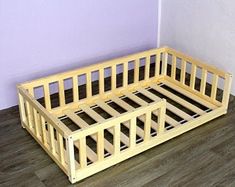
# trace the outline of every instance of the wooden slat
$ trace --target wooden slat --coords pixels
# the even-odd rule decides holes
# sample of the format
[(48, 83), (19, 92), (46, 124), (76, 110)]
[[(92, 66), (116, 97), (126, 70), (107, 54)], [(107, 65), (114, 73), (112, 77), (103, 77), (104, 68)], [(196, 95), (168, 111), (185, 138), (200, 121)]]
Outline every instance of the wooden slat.
[(102, 123), (104, 120), (105, 119), (98, 114), (92, 109), (87, 105), (85, 104), (81, 104), (83, 105), (79, 105), (80, 110), (81, 109), (86, 113), (97, 122)]
[(176, 60), (177, 60), (175, 55), (173, 55), (173, 57), (171, 69), (171, 76), (174, 80), (176, 77)]
[[(98, 100), (100, 101), (96, 101), (96, 104), (104, 110), (109, 114), (114, 117), (116, 117), (120, 116), (120, 113), (115, 110), (111, 107), (103, 102), (104, 101)], [(121, 132), (120, 134), (121, 138), (121, 142), (128, 146), (129, 146), (129, 139), (125, 134)], [(137, 127), (137, 132), (138, 136), (143, 137), (144, 132), (143, 131), (141, 128)], [(129, 123), (130, 122), (124, 122), (122, 123), (125, 127), (130, 128)], [(106, 129), (112, 134), (114, 133), (112, 129)], [(132, 108), (130, 105), (128, 108), (130, 107), (130, 110), (132, 110)]]
[(225, 109), (226, 111), (228, 107), (230, 93), (231, 89), (232, 81), (232, 76), (231, 74), (227, 74), (225, 75), (224, 86), (223, 93), (222, 104)]
[(62, 135), (57, 131), (56, 133), (57, 137), (58, 147), (58, 151), (59, 159), (62, 165), (66, 164), (65, 163), (64, 156), (64, 152), (63, 139)]
[(111, 97), (111, 100), (115, 102), (115, 103), (129, 111), (133, 111), (133, 107), (128, 104), (124, 101), (118, 97), (114, 95)]
[(161, 74), (163, 75), (167, 75), (167, 68), (168, 54), (169, 53), (165, 52), (163, 54), (162, 66), (162, 70)]
[[(173, 81), (168, 79), (167, 80), (163, 80), (162, 82), (173, 89), (182, 94), (201, 104), (211, 109), (214, 109), (221, 105), (221, 103), (215, 101), (214, 104), (212, 101), (214, 100), (209, 100), (208, 102), (208, 99), (211, 99), (207, 96), (204, 97), (206, 98), (201, 97), (201, 95), (200, 93), (196, 91), (192, 91), (191, 89), (186, 86), (180, 85), (177, 81)], [(183, 90), (182, 88), (183, 86)]]
[(83, 137), (79, 139), (79, 149), (80, 147), (79, 152), (79, 160), (81, 168), (82, 169), (86, 167), (87, 165), (87, 159), (86, 144), (86, 139), (87, 138)]
[(76, 75), (74, 75), (72, 80), (73, 82), (73, 102), (78, 102), (79, 98), (78, 85), (78, 76)]
[[(152, 120), (151, 123), (151, 128), (155, 130), (156, 132), (157, 130), (158, 123)], [(138, 116), (138, 119), (143, 122), (145, 121), (145, 117), (143, 114), (142, 116)], [(140, 136), (140, 135), (137, 136), (139, 136), (143, 138), (144, 137), (144, 133), (142, 129), (140, 128), (142, 132), (143, 135)], [(138, 127), (137, 129), (137, 134), (138, 134)]]
[(165, 121), (172, 126), (175, 127), (180, 124), (179, 123), (178, 121), (177, 121), (173, 118), (167, 115), (165, 117)]
[[(120, 115), (120, 113), (119, 113), (107, 104), (102, 101), (97, 101), (96, 104), (112, 116), (116, 116), (116, 117)], [(125, 134), (121, 132), (120, 134), (122, 143), (123, 143), (128, 146), (129, 146), (129, 139)], [(114, 134), (113, 128), (108, 129), (106, 130), (111, 133), (113, 136)], [(99, 121), (99, 118), (95, 118), (97, 121), (101, 123), (105, 121), (103, 118), (102, 122), (100, 119)], [(124, 122), (123, 124), (127, 127), (129, 126), (129, 124)], [(95, 114), (93, 117), (96, 116)]]
[(146, 105), (146, 102), (145, 101), (141, 99), (137, 96), (133, 94), (128, 91), (123, 91), (122, 93), (132, 100), (139, 104), (139, 105), (144, 106)]
[(59, 80), (60, 79), (66, 79), (71, 77), (76, 74), (76, 75), (80, 75), (85, 73), (87, 72), (96, 71), (102, 68), (106, 68), (111, 66), (115, 64), (117, 65), (121, 63), (119, 62), (129, 62), (147, 55), (149, 54), (153, 54), (157, 52), (161, 53), (161, 52), (165, 51), (165, 48), (160, 48), (158, 49), (153, 49), (145, 51), (144, 51), (123, 57), (110, 60), (107, 61), (102, 63), (96, 64), (95, 64), (81, 68), (76, 69), (69, 71), (53, 75), (47, 76), (49, 77), (44, 77), (36, 80), (25, 82), (27, 83), (20, 84), (24, 87), (27, 88), (33, 85), (35, 87), (41, 86), (42, 84), (42, 83), (50, 81), (51, 82), (55, 82)]
[[(100, 123), (104, 122), (106, 120), (98, 114), (87, 105), (85, 106), (86, 105), (82, 105), (79, 107), (83, 110), (96, 121)], [(123, 143), (127, 145), (129, 144), (128, 137), (123, 133), (121, 133), (121, 139)], [(111, 133), (113, 135), (114, 132), (112, 128), (106, 130)]]
[(136, 122), (136, 118), (132, 118), (130, 121), (130, 133), (129, 131), (130, 135), (130, 148), (134, 148), (136, 144), (136, 125), (137, 127)]
[(196, 113), (200, 115), (205, 113), (204, 111), (194, 105), (193, 105), (190, 103), (182, 99), (176, 95), (170, 92), (165, 89), (164, 89), (159, 86), (155, 84), (153, 85), (151, 85), (151, 87), (159, 92), (164, 95), (170, 98), (187, 108)]
[(115, 124), (114, 129), (114, 140), (113, 138), (114, 144), (113, 142), (114, 146), (114, 155), (116, 155), (120, 153), (120, 135), (121, 129), (120, 128), (120, 124)]
[[(96, 162), (98, 158), (97, 159), (97, 154), (88, 146), (86, 146), (87, 155), (88, 159), (92, 162)], [(80, 146), (78, 141), (77, 141), (73, 143), (75, 144), (74, 145), (79, 149), (79, 145)]]
[(115, 90), (116, 88), (116, 65), (113, 65), (112, 68), (112, 72), (111, 81), (112, 79), (111, 84), (112, 90)]
[[(166, 105), (167, 109), (183, 118), (183, 119), (188, 120), (193, 118), (188, 114), (178, 108), (171, 104), (167, 102)], [(160, 101), (161, 99), (161, 98), (146, 90), (142, 88), (137, 89), (139, 92), (146, 96), (155, 101)]]
[(157, 134), (160, 135), (165, 131), (165, 127), (166, 113), (166, 107), (161, 107), (158, 111), (158, 123), (157, 130)]
[(98, 130), (97, 137), (97, 149), (98, 161), (102, 161), (104, 158), (104, 132), (105, 131), (101, 130), (99, 132)]
[(219, 79), (218, 75), (214, 74), (213, 75), (212, 83), (211, 94), (211, 98), (214, 100), (216, 100), (217, 89), (218, 85), (218, 77)]
[[(122, 92), (128, 97), (137, 103), (142, 106), (147, 106), (148, 104), (147, 102), (141, 99), (137, 96), (133, 94), (129, 93), (131, 92), (126, 91)], [(179, 123), (178, 122), (169, 116), (167, 116), (166, 119), (167, 123), (168, 123), (173, 126), (175, 126)]]
[(185, 84), (185, 80), (186, 68), (186, 61), (182, 59), (181, 62), (181, 68), (180, 81), (182, 84)]
[(20, 124), (23, 126), (24, 126), (23, 124), (24, 122), (27, 126), (27, 122), (25, 110), (25, 104), (23, 96), (19, 93), (18, 92), (19, 102), (19, 108), (21, 120), (23, 123)]
[(151, 111), (147, 111), (145, 115), (144, 131), (144, 141), (148, 141), (150, 139), (151, 127)]
[(44, 91), (45, 106), (47, 110), (51, 110), (51, 105), (50, 96), (49, 87), (48, 83), (47, 83), (43, 85)]
[(47, 146), (47, 139), (46, 135), (47, 137), (45, 125), (45, 120), (43, 116), (41, 116), (41, 120), (42, 132), (42, 140), (44, 141), (42, 141), (45, 146)]
[(54, 129), (52, 125), (51, 124), (47, 124), (49, 132), (49, 141), (51, 150), (54, 155), (56, 151), (55, 148), (55, 143), (54, 139), (55, 141), (54, 134)]
[(32, 116), (33, 118), (32, 114), (33, 116), (32, 111), (32, 106), (28, 103), (30, 102), (26, 101), (26, 109), (27, 115), (28, 125), (30, 128), (31, 130), (33, 127), (32, 118), (33, 120)]
[(59, 89), (59, 99), (60, 105), (62, 108), (65, 104), (65, 95), (64, 84), (64, 80), (60, 80), (58, 81)]
[(24, 88), (20, 88), (22, 89), (19, 89), (19, 92), (24, 95), (24, 99), (32, 105), (40, 114), (46, 121), (53, 125), (56, 129), (57, 130), (64, 136), (65, 135), (67, 135), (71, 133), (71, 130), (58, 119), (53, 115), (51, 115), (50, 111), (48, 111), (41, 105), (29, 94), (27, 92)]
[(115, 117), (117, 117), (121, 114), (118, 112), (107, 104), (102, 100), (96, 100), (95, 103), (101, 108), (112, 116)]
[(160, 68), (160, 60), (161, 54), (159, 53), (156, 54), (155, 65), (155, 77), (159, 76)]
[(128, 63), (126, 62), (124, 63), (123, 64), (123, 87), (126, 87), (128, 84)]
[(139, 59), (136, 59), (135, 61), (134, 74), (134, 83), (140, 82), (139, 81), (139, 62), (140, 64)]
[[(83, 129), (89, 127), (89, 124), (88, 124), (82, 119), (74, 113), (69, 110), (65, 110), (67, 111), (64, 111), (64, 114), (68, 116), (73, 122), (81, 128)], [(105, 148), (111, 155), (113, 152), (113, 147), (111, 143), (105, 139), (104, 141), (105, 143)], [(91, 138), (97, 142), (97, 136), (95, 135), (90, 135)]]
[(196, 65), (194, 64), (193, 63), (191, 69), (190, 82), (190, 88), (194, 90), (195, 86), (196, 72)]
[(102, 96), (104, 93), (104, 69), (102, 68), (100, 69), (99, 70), (99, 94)]
[(139, 87), (138, 86), (137, 91), (149, 98), (153, 100), (154, 101), (161, 101), (161, 99), (162, 98), (158, 97), (145, 89), (141, 87)]
[(147, 56), (146, 59), (145, 68), (145, 72), (144, 79), (147, 81), (148, 80), (150, 75), (149, 76), (150, 68), (150, 56)]
[(225, 72), (220, 69), (206, 63), (204, 63), (187, 55), (186, 55), (181, 52), (175, 50), (171, 48), (167, 47), (166, 51), (167, 51), (172, 54), (178, 56), (176, 57), (182, 58), (186, 61), (194, 64), (199, 67), (205, 68), (206, 69), (210, 72), (217, 74), (219, 76), (224, 77), (226, 73), (227, 72)]
[[(75, 162), (74, 149), (74, 145), (72, 137), (68, 137), (66, 141), (66, 153), (68, 160), (67, 159), (68, 163), (68, 172), (70, 180), (73, 180), (75, 177), (75, 171), (76, 167)], [(81, 157), (84, 158), (85, 158), (85, 163), (86, 161), (86, 152), (82, 150), (80, 151), (79, 152), (80, 155), (79, 156), (81, 161)], [(81, 168), (84, 168), (86, 164), (80, 162), (81, 166)], [(81, 148), (83, 146), (82, 144)], [(85, 150), (85, 145), (84, 148)]]
[[(143, 105), (141, 106), (146, 106), (147, 104), (147, 103), (135, 95), (130, 93), (131, 92), (125, 91), (124, 93), (125, 95), (130, 97), (131, 99), (132, 97), (132, 100), (139, 104), (140, 103)], [(136, 128), (136, 132), (139, 137), (144, 138), (144, 132), (141, 128), (137, 126)], [(156, 122), (152, 121), (151, 124), (152, 128), (156, 130), (156, 126), (157, 126)], [(142, 114), (142, 116), (138, 116), (138, 118), (140, 121), (145, 122), (145, 118)], [(129, 105), (130, 106), (132, 107), (128, 110), (131, 111), (136, 109), (133, 106)], [(129, 124), (123, 123), (127, 128), (129, 128)]]
[(206, 86), (207, 76), (207, 70), (203, 69), (202, 70), (202, 74), (200, 86), (200, 93), (204, 95), (205, 93)]
[(40, 138), (39, 129), (40, 124), (39, 117), (37, 111), (33, 108), (34, 121), (35, 135), (39, 138)]
[(91, 86), (92, 82), (91, 77), (91, 72), (87, 72), (86, 75), (86, 94), (87, 98), (90, 98), (92, 95), (92, 84)]

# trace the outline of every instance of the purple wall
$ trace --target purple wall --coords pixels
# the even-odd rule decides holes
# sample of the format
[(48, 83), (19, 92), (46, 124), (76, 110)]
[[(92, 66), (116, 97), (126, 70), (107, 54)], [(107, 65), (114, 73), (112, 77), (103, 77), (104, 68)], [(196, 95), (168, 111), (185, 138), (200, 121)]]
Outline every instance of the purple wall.
[(151, 0), (146, 1), (140, 0), (122, 0), (116, 1), (104, 0), (100, 1), (90, 0), (83, 1), (73, 0), (69, 1), (61, 0), (39, 0), (35, 1), (29, 0), (18, 0), (12, 1), (0, 0), (0, 109), (6, 108), (17, 104), (16, 84), (28, 80), (67, 70), (108, 59), (155, 47), (157, 43), (157, 0)]

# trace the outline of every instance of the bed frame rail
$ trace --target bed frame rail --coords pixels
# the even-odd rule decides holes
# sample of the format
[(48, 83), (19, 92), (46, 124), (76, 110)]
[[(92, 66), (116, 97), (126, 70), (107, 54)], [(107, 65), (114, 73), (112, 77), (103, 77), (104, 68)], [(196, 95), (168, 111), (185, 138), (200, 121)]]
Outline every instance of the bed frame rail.
[[(99, 97), (105, 98), (109, 93), (113, 92), (117, 92), (126, 89), (126, 87), (133, 87), (149, 81), (155, 80), (162, 75), (161, 68), (162, 55), (165, 49), (164, 47), (159, 49), (154, 49), (132, 55), (101, 63), (82, 68), (72, 71), (70, 71), (52, 76), (47, 77), (24, 83), (22, 85), (33, 97), (38, 98), (44, 98), (44, 105), (47, 110), (52, 110), (52, 104), (51, 100), (50, 95), (54, 93), (58, 93), (59, 97), (59, 106), (53, 108), (55, 110), (62, 110), (67, 107), (71, 108), (72, 105), (78, 102), (88, 102)], [(72, 89), (72, 95), (73, 99), (69, 103), (65, 103), (65, 91), (68, 89)], [(98, 93), (93, 94), (92, 81), (98, 81), (98, 85), (99, 89)], [(81, 99), (81, 93), (79, 93), (79, 85), (86, 85), (86, 92)], [(150, 64), (155, 63), (156, 70), (154, 76), (150, 77)], [(134, 80), (132, 83), (128, 82), (128, 73), (130, 70), (134, 71)], [(117, 85), (117, 74), (122, 74), (122, 85)], [(106, 90), (105, 86), (108, 84), (105, 82), (109, 78), (111, 78), (111, 88)], [(144, 77), (141, 81), (139, 73), (141, 67), (144, 67)], [(36, 93), (40, 87), (43, 92), (37, 96), (35, 96), (39, 94)]]
[[(156, 140), (154, 139), (161, 137), (161, 135), (165, 133), (165, 123), (166, 101), (165, 99), (160, 100), (162, 101), (155, 102), (146, 107), (141, 107), (130, 113), (126, 113), (122, 114), (118, 117), (113, 117), (101, 124), (88, 127), (78, 132), (73, 132), (68, 138), (68, 147), (70, 154), (69, 161), (70, 165), (69, 176), (70, 180), (72, 183), (80, 180), (93, 174), (130, 157), (135, 155), (156, 145)], [(95, 136), (97, 140), (97, 160), (90, 164), (88, 164), (87, 160), (86, 137)], [(113, 132), (113, 152), (107, 156), (105, 156), (104, 133), (107, 129)], [(129, 127), (129, 143), (127, 148), (123, 150), (120, 145), (121, 139), (121, 123), (128, 123)], [(137, 124), (137, 118), (141, 116), (143, 117), (145, 122), (143, 131), (144, 133), (143, 139), (139, 144), (136, 138)], [(152, 113), (158, 116), (157, 128), (156, 126), (157, 132), (153, 137), (151, 134), (151, 121)], [(75, 159), (74, 145), (78, 144), (79, 150), (79, 159)]]
[(68, 142), (68, 136), (71, 132), (64, 124), (52, 115), (35, 100), (25, 89), (19, 86), (18, 89), (19, 103), (20, 111), (20, 115), (23, 128), (26, 128), (28, 131), (34, 138), (51, 157), (59, 166), (67, 175), (68, 173), (68, 167), (69, 169), (68, 162), (68, 149), (66, 149)]
[[(221, 70), (211, 65), (209, 65), (193, 58), (171, 48), (165, 47), (163, 62), (163, 74), (165, 75), (165, 79), (171, 82), (176, 85), (181, 87), (202, 98), (212, 103), (217, 106), (223, 106), (225, 110), (227, 110), (229, 99), (231, 89), (232, 75)], [(198, 81), (200, 85), (200, 89), (196, 89), (196, 82)], [(223, 92), (221, 99), (218, 98), (219, 94), (219, 90)], [(186, 76), (190, 77), (190, 82), (186, 82)], [(177, 71), (181, 72), (180, 73), (180, 77), (177, 77)], [(166, 69), (170, 67), (170, 70)]]

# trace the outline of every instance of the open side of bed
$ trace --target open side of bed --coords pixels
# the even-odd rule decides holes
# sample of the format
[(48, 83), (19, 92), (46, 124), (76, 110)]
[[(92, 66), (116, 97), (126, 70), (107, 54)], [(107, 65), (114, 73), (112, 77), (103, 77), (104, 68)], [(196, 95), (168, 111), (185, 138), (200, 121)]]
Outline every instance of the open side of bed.
[(25, 83), (18, 86), (20, 111), (22, 124), (67, 175), (72, 183), (80, 180), (170, 139), (194, 128), (208, 121), (226, 113), (229, 99), (232, 77), (229, 73), (224, 72), (214, 67), (201, 62), (168, 47), (150, 50), (71, 71), (54, 75)]

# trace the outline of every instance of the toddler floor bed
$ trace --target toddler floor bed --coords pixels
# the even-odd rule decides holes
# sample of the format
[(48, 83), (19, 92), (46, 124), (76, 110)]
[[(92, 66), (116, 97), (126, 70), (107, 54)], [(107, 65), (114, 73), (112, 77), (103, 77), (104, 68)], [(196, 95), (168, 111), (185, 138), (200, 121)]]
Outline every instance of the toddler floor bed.
[(232, 78), (231, 74), (225, 72), (210, 65), (201, 62), (171, 48), (165, 47), (138, 53), (71, 71), (50, 76), (18, 85), (19, 105), (22, 125), (43, 148), (64, 172), (72, 183), (83, 179), (157, 145), (188, 131), (226, 113), (229, 99)]

